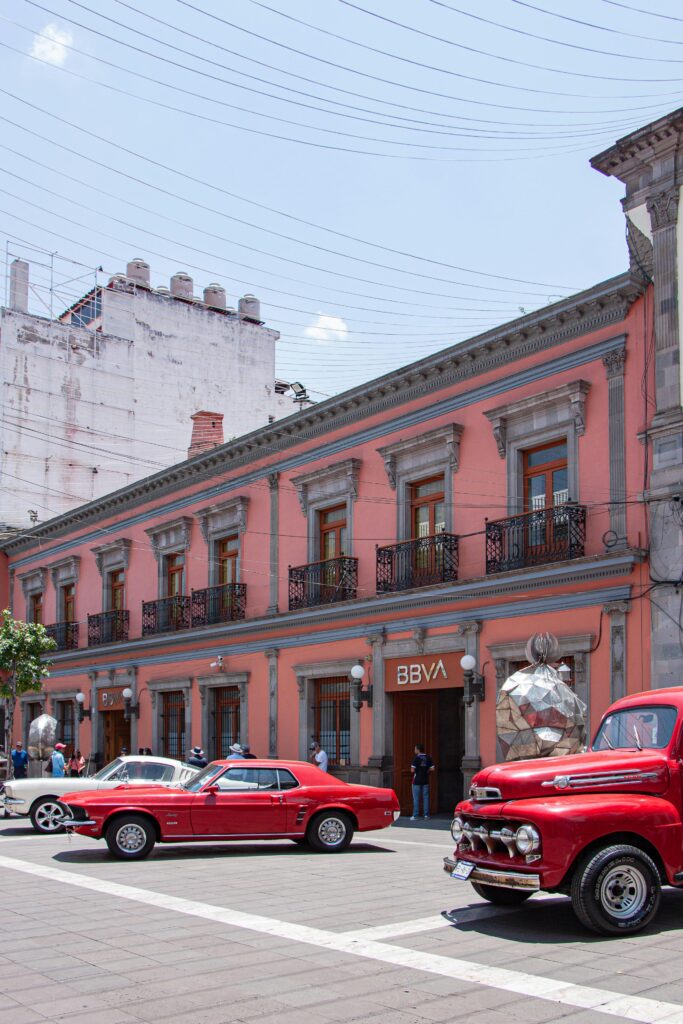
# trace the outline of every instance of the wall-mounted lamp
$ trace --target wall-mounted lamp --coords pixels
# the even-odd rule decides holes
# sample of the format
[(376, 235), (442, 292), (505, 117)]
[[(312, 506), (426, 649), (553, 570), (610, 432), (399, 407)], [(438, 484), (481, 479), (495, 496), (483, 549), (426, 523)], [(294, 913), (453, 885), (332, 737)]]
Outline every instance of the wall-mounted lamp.
[(568, 684), (571, 679), (571, 668), (564, 661), (557, 667), (557, 671), (561, 678), (563, 682)]
[(365, 668), (360, 661), (351, 668), (351, 683), (350, 683), (352, 703), (353, 708), (359, 713), (364, 703), (371, 708), (373, 705), (373, 690), (372, 685), (368, 685), (364, 690), (362, 686), (362, 682), (365, 675)]
[(219, 672), (224, 670), (223, 657), (219, 654), (214, 661), (210, 663), (210, 668), (217, 668)]
[(132, 704), (133, 693), (130, 687), (125, 687), (122, 692), (122, 696), (124, 703), (124, 721), (130, 721), (132, 717), (139, 718), (139, 711), (140, 713), (139, 703)]
[(485, 680), (483, 675), (475, 672), (476, 664), (476, 659), (471, 655), (466, 654), (461, 658), (460, 663), (463, 670), (464, 682), (464, 688), (462, 700), (463, 704), (468, 707), (473, 705), (475, 700), (482, 702), (485, 698)]
[(85, 718), (91, 719), (92, 715), (92, 708), (86, 709), (84, 705), (86, 699), (85, 695), (81, 690), (76, 694), (75, 698), (77, 705), (78, 720), (79, 724), (83, 722)]

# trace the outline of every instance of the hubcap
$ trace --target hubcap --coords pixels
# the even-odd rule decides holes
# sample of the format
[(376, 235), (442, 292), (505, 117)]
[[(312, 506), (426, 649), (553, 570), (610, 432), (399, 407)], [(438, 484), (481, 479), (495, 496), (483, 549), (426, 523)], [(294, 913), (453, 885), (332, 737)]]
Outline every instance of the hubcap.
[(346, 827), (343, 819), (333, 818), (326, 818), (319, 826), (318, 834), (321, 841), (328, 846), (333, 846), (337, 845), (343, 841), (346, 835)]
[(127, 853), (134, 853), (139, 851), (145, 844), (147, 838), (145, 832), (141, 826), (131, 823), (124, 825), (117, 831), (116, 838), (117, 846), (123, 851)]
[(55, 831), (62, 827), (63, 812), (58, 803), (45, 803), (38, 808), (35, 815), (36, 823), (40, 830), (47, 832)]
[(621, 919), (630, 917), (639, 911), (647, 900), (648, 888), (645, 878), (639, 869), (634, 866), (616, 866), (608, 871), (601, 883), (600, 892), (601, 903), (606, 912), (615, 918)]

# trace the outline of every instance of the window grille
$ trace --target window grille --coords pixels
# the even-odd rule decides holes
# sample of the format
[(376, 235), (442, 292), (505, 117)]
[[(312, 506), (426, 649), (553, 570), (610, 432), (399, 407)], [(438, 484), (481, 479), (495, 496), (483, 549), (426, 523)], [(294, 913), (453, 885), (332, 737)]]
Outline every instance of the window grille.
[(315, 729), (316, 737), (322, 748), (327, 753), (330, 765), (341, 767), (350, 764), (350, 684), (348, 679), (343, 676), (330, 679), (315, 680)]
[(163, 729), (162, 744), (163, 756), (180, 760), (184, 759), (186, 746), (185, 735), (185, 704), (183, 691), (171, 691), (162, 695), (162, 725)]
[(213, 694), (213, 708), (212, 715), (213, 723), (211, 748), (216, 759), (226, 759), (230, 753), (230, 746), (240, 741), (240, 695), (238, 686), (228, 686), (214, 689)]

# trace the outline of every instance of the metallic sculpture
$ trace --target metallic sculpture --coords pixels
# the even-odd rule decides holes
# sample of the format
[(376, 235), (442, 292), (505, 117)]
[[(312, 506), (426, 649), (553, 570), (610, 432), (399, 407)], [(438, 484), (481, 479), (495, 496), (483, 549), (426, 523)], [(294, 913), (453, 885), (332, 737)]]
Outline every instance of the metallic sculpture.
[(559, 656), (557, 640), (549, 633), (534, 635), (527, 644), (526, 655), (530, 665), (509, 677), (501, 688), (496, 704), (496, 720), (498, 737), (504, 760), (509, 761), (578, 753), (584, 747), (586, 732), (585, 705), (548, 662), (557, 660)]
[(28, 741), (28, 755), (33, 760), (45, 760), (52, 754), (56, 740), (57, 720), (48, 714), (42, 714), (30, 723)]

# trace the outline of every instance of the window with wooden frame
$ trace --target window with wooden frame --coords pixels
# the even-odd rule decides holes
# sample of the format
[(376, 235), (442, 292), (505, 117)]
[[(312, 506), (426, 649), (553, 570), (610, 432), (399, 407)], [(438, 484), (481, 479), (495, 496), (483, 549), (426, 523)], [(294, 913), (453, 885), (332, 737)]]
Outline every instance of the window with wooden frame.
[(29, 614), (31, 622), (37, 624), (43, 624), (43, 592), (37, 592), (32, 594), (31, 594), (29, 602)]
[(434, 477), (410, 484), (410, 513), (411, 539), (417, 539), (434, 535), (445, 532), (446, 527), (445, 485), (443, 475)]
[(162, 722), (162, 735), (161, 739), (162, 755), (173, 759), (184, 760), (186, 744), (185, 737), (185, 703), (183, 691), (169, 691), (161, 694), (162, 702), (161, 718)]
[(563, 439), (528, 450), (523, 453), (524, 492), (524, 501), (525, 511), (534, 511), (564, 504), (569, 500), (568, 479), (567, 440)]
[(112, 570), (108, 575), (108, 609), (112, 611), (121, 611), (125, 609), (125, 569), (120, 569)]
[(320, 542), (319, 556), (321, 561), (331, 560), (347, 554), (347, 505), (343, 504), (327, 509), (318, 511)]
[(60, 608), (61, 616), (60, 621), (71, 623), (75, 622), (75, 584), (72, 583), (63, 585), (60, 589)]
[(320, 746), (327, 753), (330, 765), (344, 767), (350, 763), (350, 684), (348, 678), (342, 676), (332, 678), (315, 680), (314, 710), (315, 714), (315, 733)]
[(184, 594), (185, 582), (185, 553), (174, 553), (166, 556), (165, 563), (166, 596), (171, 597), (180, 596)]
[(239, 538), (238, 534), (233, 534), (216, 540), (216, 555), (218, 566), (218, 573), (217, 584), (221, 586), (238, 582)]
[(212, 695), (213, 704), (212, 717), (211, 756), (216, 759), (225, 759), (230, 755), (230, 746), (240, 741), (240, 692), (237, 686), (214, 688)]
[(56, 700), (55, 714), (57, 725), (56, 733), (58, 741), (64, 743), (67, 748), (65, 756), (69, 756), (73, 753), (74, 747), (74, 707), (73, 700)]

